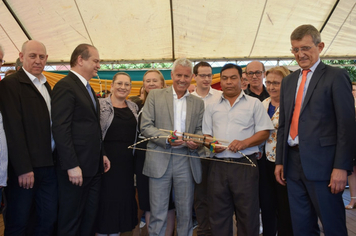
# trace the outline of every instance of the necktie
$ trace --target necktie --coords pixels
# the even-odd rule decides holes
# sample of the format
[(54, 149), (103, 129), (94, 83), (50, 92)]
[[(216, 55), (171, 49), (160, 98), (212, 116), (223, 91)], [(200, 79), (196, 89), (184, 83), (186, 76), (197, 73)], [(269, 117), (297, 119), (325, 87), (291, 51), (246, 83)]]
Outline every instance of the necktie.
[(293, 115), (291, 123), (290, 132), (291, 137), (294, 141), (295, 138), (298, 134), (298, 127), (300, 112), (302, 103), (303, 95), (304, 88), (307, 77), (308, 72), (312, 71), (310, 70), (303, 70), (302, 73), (302, 80), (299, 87), (297, 94)]
[(96, 102), (94, 98), (94, 96), (92, 92), (91, 87), (88, 81), (86, 87), (89, 94), (94, 105), (94, 106), (96, 110)]

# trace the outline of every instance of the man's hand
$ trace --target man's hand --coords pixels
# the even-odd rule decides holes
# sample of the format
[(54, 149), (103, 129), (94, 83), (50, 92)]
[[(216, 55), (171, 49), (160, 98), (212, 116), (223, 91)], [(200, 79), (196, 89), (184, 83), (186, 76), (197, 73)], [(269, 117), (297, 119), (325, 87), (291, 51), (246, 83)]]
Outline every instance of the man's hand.
[(276, 165), (275, 168), (275, 172), (274, 172), (276, 180), (278, 183), (284, 186), (286, 185), (286, 181), (284, 177), (283, 166), (284, 165)]
[(25, 189), (33, 188), (34, 182), (34, 175), (33, 171), (26, 173), (19, 176), (18, 177), (19, 186), (24, 188)]
[(229, 144), (228, 149), (229, 150), (235, 153), (238, 151), (246, 149), (248, 146), (244, 140), (240, 141), (241, 140), (235, 140)]
[(104, 172), (105, 173), (110, 170), (111, 165), (110, 161), (107, 156), (104, 155), (103, 158)]
[(82, 186), (83, 180), (81, 168), (78, 166), (71, 169), (68, 169), (67, 172), (69, 177), (69, 181), (73, 183), (71, 184)]
[[(216, 147), (215, 145), (214, 152), (216, 153), (220, 153), (226, 150), (226, 147), (224, 147), (217, 145)], [(215, 143), (218, 144), (220, 143)]]
[(194, 150), (198, 148), (199, 146), (200, 145), (192, 141), (186, 141), (187, 147), (190, 149)]
[(168, 140), (170, 145), (173, 146), (179, 146), (184, 144), (186, 142), (182, 140), (182, 136), (178, 136), (178, 139), (174, 139), (174, 141), (173, 141), (169, 138)]
[(329, 187), (331, 188), (331, 193), (336, 194), (344, 190), (346, 185), (347, 177), (347, 172), (346, 170), (338, 169), (334, 168), (332, 172), (330, 182), (328, 186)]

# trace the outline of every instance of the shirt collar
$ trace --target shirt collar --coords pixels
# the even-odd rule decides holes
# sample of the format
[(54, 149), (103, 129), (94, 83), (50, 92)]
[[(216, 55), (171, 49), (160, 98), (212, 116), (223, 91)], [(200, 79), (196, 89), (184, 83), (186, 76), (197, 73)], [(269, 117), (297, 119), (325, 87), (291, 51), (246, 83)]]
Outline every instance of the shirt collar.
[[(316, 62), (310, 69), (313, 74), (319, 64), (320, 62), (320, 57), (317, 62)], [(301, 67), (300, 69), (300, 73), (301, 75), (303, 70)]]
[[(214, 91), (212, 87), (210, 87), (208, 93), (205, 97), (205, 98), (209, 96), (214, 94), (215, 91)], [(191, 94), (196, 95), (196, 96), (201, 97), (197, 92), (196, 89), (197, 91), (197, 87)]]
[[(173, 86), (172, 87), (174, 99), (175, 98), (179, 99), (178, 98), (178, 97)], [(188, 90), (186, 90), (186, 93), (181, 97), (183, 98), (189, 96), (190, 94)]]
[(88, 82), (89, 83), (83, 76), (76, 72), (72, 70), (69, 70), (76, 75), (84, 85), (85, 86), (87, 86)]
[(213, 91), (212, 87), (210, 87), (209, 90), (208, 94), (213, 95), (214, 93), (214, 89)]
[(30, 79), (32, 82), (33, 84), (35, 80), (35, 79), (39, 79), (37, 80), (42, 84), (46, 83), (47, 81), (46, 77), (41, 73), (38, 77), (37, 77), (33, 75), (27, 71), (26, 71), (24, 67), (22, 67), (22, 68), (27, 75)]
[[(243, 92), (245, 91), (241, 89), (241, 92), (237, 98), (234, 103), (235, 105), (243, 96), (245, 99), (246, 95), (245, 92)], [(225, 99), (224, 94), (225, 93), (222, 93), (219, 101), (220, 103), (224, 101), (225, 100), (226, 100), (228, 99)]]

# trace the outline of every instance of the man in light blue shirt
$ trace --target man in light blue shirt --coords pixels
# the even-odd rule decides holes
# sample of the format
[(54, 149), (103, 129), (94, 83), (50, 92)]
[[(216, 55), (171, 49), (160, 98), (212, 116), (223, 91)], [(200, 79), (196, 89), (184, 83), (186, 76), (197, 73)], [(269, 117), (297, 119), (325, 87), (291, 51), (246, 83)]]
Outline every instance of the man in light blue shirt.
[(208, 197), (210, 222), (213, 235), (232, 235), (232, 215), (235, 211), (237, 222), (238, 236), (258, 236), (259, 232), (259, 211), (258, 180), (259, 172), (256, 166), (257, 160), (258, 145), (268, 138), (270, 131), (274, 129), (270, 119), (265, 110), (261, 102), (256, 98), (246, 95), (241, 87), (242, 68), (234, 64), (226, 64), (221, 70), (220, 74), (223, 93), (220, 99), (208, 105), (204, 114), (203, 123), (203, 134), (220, 139), (228, 140), (227, 148), (218, 146), (214, 149), (215, 153), (213, 158), (217, 160), (211, 163), (208, 178)]

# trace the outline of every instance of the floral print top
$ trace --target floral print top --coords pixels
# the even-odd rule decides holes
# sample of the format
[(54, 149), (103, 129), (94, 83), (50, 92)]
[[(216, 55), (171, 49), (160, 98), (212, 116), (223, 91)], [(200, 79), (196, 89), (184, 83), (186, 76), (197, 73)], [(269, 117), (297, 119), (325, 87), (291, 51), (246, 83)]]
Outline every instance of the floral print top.
[[(271, 131), (269, 136), (265, 143), (265, 151), (267, 159), (272, 162), (275, 162), (276, 158), (276, 150), (277, 136), (277, 132), (279, 124), (278, 125), (279, 115), (279, 107), (277, 107), (275, 112), (271, 119), (272, 122), (274, 127), (274, 130)], [(266, 98), (262, 103), (268, 113), (268, 111), (269, 105), (271, 101), (271, 98)]]

